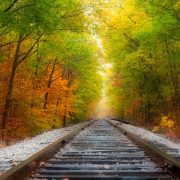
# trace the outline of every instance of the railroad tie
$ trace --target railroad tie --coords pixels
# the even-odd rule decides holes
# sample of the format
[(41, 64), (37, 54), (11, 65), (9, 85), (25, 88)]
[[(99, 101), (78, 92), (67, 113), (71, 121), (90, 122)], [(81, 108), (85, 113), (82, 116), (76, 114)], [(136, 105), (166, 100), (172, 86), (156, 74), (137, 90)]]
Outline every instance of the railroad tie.
[(126, 135), (121, 132), (115, 127), (104, 120), (97, 121), (74, 137), (65, 147), (61, 149), (51, 158), (42, 166), (37, 169), (36, 170), (29, 179), (56, 179), (61, 180), (82, 179), (86, 180), (87, 179), (131, 179), (129, 180), (138, 179), (172, 179), (169, 174), (156, 164), (151, 159), (148, 155), (130, 140), (128, 139)]

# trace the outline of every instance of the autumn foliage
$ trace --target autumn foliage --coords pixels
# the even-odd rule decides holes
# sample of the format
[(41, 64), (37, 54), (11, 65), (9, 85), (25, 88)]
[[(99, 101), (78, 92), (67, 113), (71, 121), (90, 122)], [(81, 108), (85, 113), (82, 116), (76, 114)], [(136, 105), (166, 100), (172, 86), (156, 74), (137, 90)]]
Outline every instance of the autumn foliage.
[[(90, 106), (92, 102), (98, 99), (101, 85), (97, 83), (100, 79), (97, 72), (98, 64), (95, 56), (97, 48), (93, 41), (90, 37), (89, 32), (83, 33), (87, 29), (87, 25), (84, 24), (85, 18), (83, 11), (77, 13), (77, 9), (83, 9), (82, 4), (78, 1), (64, 1), (63, 4), (58, 0), (53, 1), (45, 0), (38, 1), (34, 0), (30, 3), (27, 1), (20, 1), (2, 0), (0, 7), (0, 123), (1, 127), (0, 138), (9, 141), (20, 139), (38, 134), (49, 129), (64, 127), (70, 124), (83, 121), (90, 118), (86, 109)], [(91, 79), (86, 78), (91, 74)], [(92, 88), (91, 84), (95, 84)], [(93, 88), (93, 92), (89, 93)]]

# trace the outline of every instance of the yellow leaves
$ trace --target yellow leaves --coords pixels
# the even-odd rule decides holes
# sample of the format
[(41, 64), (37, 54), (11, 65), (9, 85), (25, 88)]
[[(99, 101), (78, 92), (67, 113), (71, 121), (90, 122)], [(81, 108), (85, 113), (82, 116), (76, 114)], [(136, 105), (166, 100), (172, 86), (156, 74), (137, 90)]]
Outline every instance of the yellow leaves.
[(176, 10), (179, 10), (180, 8), (180, 1), (178, 1), (174, 6), (175, 11)]
[[(149, 16), (142, 8), (137, 6), (135, 0), (127, 0), (125, 4), (123, 6), (121, 5), (116, 12), (112, 14), (109, 12), (106, 13), (109, 15), (106, 15), (105, 20), (105, 21), (111, 29), (112, 30), (114, 30), (114, 34), (117, 34), (117, 32), (122, 33), (122, 34), (125, 33), (131, 36), (135, 36), (140, 33), (146, 31), (151, 31), (152, 27), (153, 27), (152, 22), (152, 17)], [(119, 39), (119, 37), (117, 37), (118, 39), (118, 41), (126, 40), (128, 42), (126, 38), (122, 35), (121, 34), (122, 40)], [(126, 43), (121, 43), (124, 44)]]
[(175, 122), (167, 116), (162, 116), (161, 123), (160, 122), (160, 127), (168, 129), (170, 129), (174, 128), (175, 124)]
[(172, 119), (167, 116), (166, 117), (165, 115), (161, 117), (161, 120), (159, 125), (155, 126), (154, 127), (152, 130), (152, 132), (165, 132), (167, 134), (172, 133), (175, 128), (175, 123)]

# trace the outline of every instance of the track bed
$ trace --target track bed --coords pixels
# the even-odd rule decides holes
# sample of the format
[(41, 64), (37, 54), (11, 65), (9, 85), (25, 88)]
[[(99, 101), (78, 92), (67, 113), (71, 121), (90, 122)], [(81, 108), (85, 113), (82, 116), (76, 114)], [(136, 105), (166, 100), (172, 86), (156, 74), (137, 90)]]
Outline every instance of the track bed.
[(129, 180), (138, 179), (172, 179), (168, 173), (158, 165), (152, 161), (150, 157), (142, 150), (130, 140), (121, 132), (111, 124), (103, 120), (100, 120), (95, 122), (89, 127), (84, 130), (74, 137), (65, 147), (61, 149), (51, 158), (45, 163), (42, 163), (40, 167), (33, 173), (29, 179), (52, 179), (62, 179), (66, 180), (71, 179), (114, 179), (131, 179)]

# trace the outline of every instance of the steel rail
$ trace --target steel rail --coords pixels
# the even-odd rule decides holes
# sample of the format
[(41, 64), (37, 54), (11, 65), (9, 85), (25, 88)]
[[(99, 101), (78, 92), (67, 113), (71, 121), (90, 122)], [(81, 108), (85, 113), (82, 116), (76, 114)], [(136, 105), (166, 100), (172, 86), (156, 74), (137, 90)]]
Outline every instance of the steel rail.
[(29, 178), (29, 180), (38, 180), (46, 179), (50, 180), (69, 179), (73, 180), (88, 179), (99, 179), (103, 180), (108, 179), (130, 179), (128, 180), (137, 179), (135, 180), (155, 179), (153, 180), (162, 179), (170, 180), (172, 179), (168, 172), (162, 169), (158, 164), (153, 162), (151, 158), (147, 154), (147, 153), (140, 148), (118, 129), (109, 123), (103, 120), (99, 120), (94, 123), (89, 127), (77, 135), (62, 149), (46, 162), (45, 166), (37, 168), (34, 172)]
[(40, 162), (45, 161), (49, 158), (61, 147), (62, 147), (77, 134), (85, 128), (91, 125), (94, 121), (93, 119), (92, 121), (86, 122), (84, 123), (68, 134), (49, 145), (28, 158), (12, 168), (6, 171), (2, 174), (0, 176), (0, 180), (17, 180), (26, 179), (33, 170), (38, 166), (39, 166)]
[(158, 164), (174, 177), (176, 179), (180, 179), (180, 162), (178, 161), (174, 158), (170, 156), (170, 155), (159, 149), (154, 145), (150, 144), (145, 140), (138, 136), (130, 132), (122, 127), (120, 122), (116, 122), (118, 123), (112, 121), (106, 120), (109, 123), (120, 130), (122, 132), (133, 142), (142, 149), (151, 157), (154, 162)]

